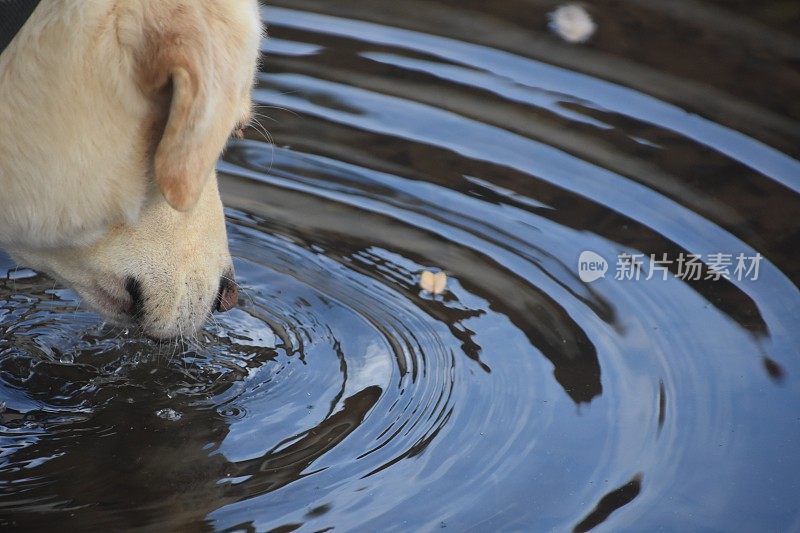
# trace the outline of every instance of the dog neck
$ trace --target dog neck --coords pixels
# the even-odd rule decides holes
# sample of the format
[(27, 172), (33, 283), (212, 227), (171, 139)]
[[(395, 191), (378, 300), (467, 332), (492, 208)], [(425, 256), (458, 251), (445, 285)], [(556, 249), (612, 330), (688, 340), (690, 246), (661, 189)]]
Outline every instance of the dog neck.
[(0, 0), (0, 54), (4, 51), (28, 19), (38, 4), (40, 0)]

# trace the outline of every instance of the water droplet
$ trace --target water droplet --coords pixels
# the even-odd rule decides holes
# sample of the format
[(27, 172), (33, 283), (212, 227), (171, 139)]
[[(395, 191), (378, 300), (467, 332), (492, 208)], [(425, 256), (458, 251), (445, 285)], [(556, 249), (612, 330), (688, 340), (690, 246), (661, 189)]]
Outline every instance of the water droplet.
[(59, 360), (61, 364), (73, 364), (74, 362), (74, 355), (70, 354), (62, 354)]
[(183, 415), (179, 412), (170, 408), (165, 408), (167, 409), (162, 409), (156, 412), (156, 415), (160, 418), (171, 421), (177, 421), (181, 419)]

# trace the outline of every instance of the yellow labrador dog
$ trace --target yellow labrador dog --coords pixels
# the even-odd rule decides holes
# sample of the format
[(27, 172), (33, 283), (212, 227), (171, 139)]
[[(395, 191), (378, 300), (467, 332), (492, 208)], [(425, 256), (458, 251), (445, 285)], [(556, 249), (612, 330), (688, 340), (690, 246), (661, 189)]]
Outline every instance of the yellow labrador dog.
[(0, 247), (8, 250), (17, 262), (47, 272), (75, 289), (86, 302), (116, 323), (138, 323), (149, 336), (164, 338), (191, 333), (201, 326), (213, 310), (228, 310), (237, 298), (214, 165), (232, 131), (250, 121), (250, 99), (261, 35), (261, 24), (256, 0), (42, 0), (0, 56)]

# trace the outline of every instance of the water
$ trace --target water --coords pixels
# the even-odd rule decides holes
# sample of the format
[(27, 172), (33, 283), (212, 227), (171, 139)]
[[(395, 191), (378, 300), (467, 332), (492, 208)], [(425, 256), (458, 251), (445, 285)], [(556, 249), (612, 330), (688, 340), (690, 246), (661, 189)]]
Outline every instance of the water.
[[(237, 272), (244, 289), (238, 310), (217, 317), (189, 344), (155, 343), (103, 324), (99, 317), (81, 309), (74, 293), (0, 258), (8, 279), (0, 283), (0, 523), (30, 530), (53, 526), (101, 530), (291, 531), (350, 530), (642, 530), (800, 531), (800, 330), (800, 168), (799, 45), (796, 3), (591, 2), (597, 33), (585, 44), (566, 44), (547, 29), (554, 2), (373, 1), (280, 0), (264, 11), (271, 35), (255, 95), (271, 144), (254, 128), (231, 144), (219, 166)], [(716, 253), (762, 258), (758, 270), (729, 280), (679, 279), (678, 257), (701, 254), (704, 279)], [(588, 284), (579, 278), (578, 257), (589, 250), (609, 262), (605, 277)], [(447, 273), (447, 290), (439, 296), (419, 290), (423, 270)], [(639, 254), (640, 279), (617, 280), (618, 272), (635, 276), (619, 254)], [(669, 270), (654, 269), (649, 255), (674, 261)]]

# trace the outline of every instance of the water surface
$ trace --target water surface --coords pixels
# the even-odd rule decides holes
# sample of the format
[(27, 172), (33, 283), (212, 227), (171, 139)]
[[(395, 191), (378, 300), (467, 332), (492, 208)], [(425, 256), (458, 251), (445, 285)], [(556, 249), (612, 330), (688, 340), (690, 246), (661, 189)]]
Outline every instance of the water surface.
[[(793, 2), (606, 1), (588, 5), (598, 30), (586, 44), (567, 44), (547, 29), (554, 2), (277, 0), (261, 12), (270, 29), (255, 95), (261, 124), (231, 143), (219, 165), (232, 251), (243, 292), (238, 309), (215, 319), (188, 344), (156, 343), (110, 326), (82, 307), (74, 293), (0, 258), (0, 524), (30, 531), (55, 526), (98, 530), (301, 531), (533, 530), (800, 530), (800, 290), (800, 69), (800, 16)], [(578, 258), (589, 250), (608, 261), (606, 276), (588, 284), (579, 277)], [(423, 270), (447, 272), (448, 290), (437, 296), (419, 290)], [(677, 259), (694, 254), (703, 258), (699, 280), (681, 279)], [(730, 279), (713, 279), (713, 254), (731, 255)], [(761, 258), (757, 272), (734, 273), (738, 255)], [(652, 271), (651, 255), (674, 263)], [(628, 269), (618, 257), (634, 256), (639, 270)], [(640, 279), (615, 279), (620, 271)]]

